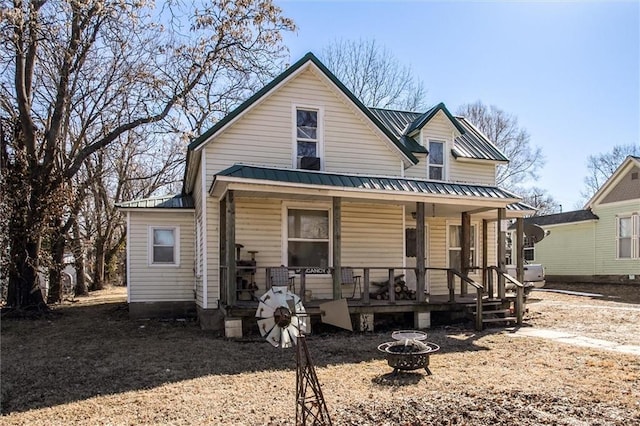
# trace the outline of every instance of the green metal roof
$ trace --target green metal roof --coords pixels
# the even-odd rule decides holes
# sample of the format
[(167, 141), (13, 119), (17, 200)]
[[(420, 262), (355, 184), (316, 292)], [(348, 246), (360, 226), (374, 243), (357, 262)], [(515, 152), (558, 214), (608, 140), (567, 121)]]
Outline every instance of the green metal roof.
[(425, 126), (437, 113), (438, 111), (442, 111), (461, 134), (464, 134), (466, 130), (465, 130), (451, 114), (443, 103), (439, 103), (423, 114), (414, 121), (405, 132), (405, 134), (409, 135)]
[(440, 103), (425, 113), (410, 112), (375, 108), (370, 108), (373, 114), (377, 116), (382, 123), (410, 149), (415, 153), (428, 153), (427, 149), (412, 138), (407, 135), (422, 127), (441, 109), (452, 121), (456, 128), (464, 130), (461, 135), (455, 138), (452, 151), (452, 155), (456, 158), (465, 158), (508, 162), (508, 158), (487, 138), (472, 125), (466, 118), (450, 116), (444, 104)]
[(168, 209), (194, 209), (194, 203), (193, 198), (189, 195), (184, 195), (180, 194), (178, 195), (172, 195), (127, 201), (126, 202), (116, 203), (116, 207), (124, 209), (135, 208), (145, 208)]
[(418, 160), (406, 146), (382, 122), (348, 89), (337, 78), (316, 56), (309, 52), (302, 58), (288, 68), (282, 73), (226, 116), (204, 133), (194, 140), (188, 146), (188, 150), (194, 150), (227, 124), (244, 112), (244, 111), (308, 62), (312, 62), (316, 66), (373, 122), (399, 149), (412, 163), (417, 164)]
[(521, 198), (514, 194), (498, 187), (472, 184), (450, 183), (446, 182), (378, 176), (354, 175), (291, 169), (270, 168), (237, 164), (220, 172), (215, 175), (213, 184), (221, 176), (276, 182), (336, 187), (343, 188), (354, 188), (366, 190), (380, 190), (384, 191), (432, 195), (472, 197), (495, 199), (516, 199)]
[(464, 117), (456, 117), (458, 122), (465, 128), (466, 132), (455, 139), (452, 153), (455, 158), (463, 157), (464, 158), (489, 160), (505, 162), (510, 161), (495, 145)]

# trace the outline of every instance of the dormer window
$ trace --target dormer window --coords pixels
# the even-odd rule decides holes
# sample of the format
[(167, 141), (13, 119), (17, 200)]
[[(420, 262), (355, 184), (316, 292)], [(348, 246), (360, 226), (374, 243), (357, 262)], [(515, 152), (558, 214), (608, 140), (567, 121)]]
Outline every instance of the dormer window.
[(295, 143), (296, 155), (296, 167), (301, 169), (316, 170), (321, 170), (321, 130), (319, 126), (321, 113), (319, 109), (303, 108), (299, 107), (295, 109), (296, 129)]
[(428, 150), (429, 152), (427, 158), (428, 166), (428, 178), (431, 180), (445, 180), (444, 161), (444, 149), (445, 143), (441, 141), (430, 140)]

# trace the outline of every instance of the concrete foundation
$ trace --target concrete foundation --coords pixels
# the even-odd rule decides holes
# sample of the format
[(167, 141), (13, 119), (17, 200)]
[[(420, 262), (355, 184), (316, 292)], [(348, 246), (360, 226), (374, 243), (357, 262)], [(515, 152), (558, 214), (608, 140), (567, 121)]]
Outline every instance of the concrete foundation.
[(240, 338), (243, 336), (242, 323), (242, 319), (238, 318), (225, 318), (224, 322), (225, 328), (225, 337), (230, 338)]
[(366, 314), (359, 314), (358, 317), (358, 321), (359, 331), (364, 332), (373, 332), (374, 330), (374, 315), (373, 313), (370, 313)]
[(222, 310), (216, 309), (209, 309), (205, 310), (198, 306), (197, 311), (198, 318), (201, 329), (205, 330), (209, 330), (222, 332), (224, 329), (224, 314)]
[(417, 329), (423, 329), (430, 328), (431, 324), (431, 313), (429, 312), (415, 312), (414, 315), (414, 327)]
[(192, 301), (182, 301), (178, 302), (135, 302), (129, 303), (129, 315), (131, 319), (154, 318), (195, 318), (197, 315), (196, 304)]

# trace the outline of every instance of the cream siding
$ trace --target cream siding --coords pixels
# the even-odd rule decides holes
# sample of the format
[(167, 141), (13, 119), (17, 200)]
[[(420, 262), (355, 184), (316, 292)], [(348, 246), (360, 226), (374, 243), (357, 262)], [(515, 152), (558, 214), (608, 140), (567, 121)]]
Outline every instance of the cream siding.
[[(455, 218), (442, 218), (436, 217), (427, 219), (428, 233), (427, 247), (428, 259), (427, 267), (444, 268), (448, 268), (448, 251), (447, 228), (449, 224), (454, 225), (459, 225), (462, 220)], [(448, 294), (446, 271), (428, 271), (427, 276), (428, 288), (431, 295), (444, 295)], [(475, 249), (476, 251), (476, 266), (482, 266), (483, 251), (482, 234), (482, 220), (477, 220), (472, 218), (471, 223), (476, 229)], [(496, 265), (496, 250), (495, 223), (491, 222), (488, 225), (488, 259), (489, 265)], [(481, 272), (470, 273), (470, 277), (480, 284), (482, 284), (482, 277)], [(460, 292), (459, 280), (456, 280), (456, 293)]]
[(545, 268), (546, 275), (592, 275), (596, 273), (595, 266), (595, 254), (594, 250), (595, 242), (595, 223), (590, 222), (577, 223), (546, 227), (545, 230), (550, 231), (549, 235), (535, 245), (534, 252), (534, 263), (541, 263)]
[[(420, 143), (428, 149), (430, 140), (442, 141), (445, 142), (444, 153), (444, 180), (448, 180), (451, 173), (450, 169), (454, 161), (451, 151), (453, 144), (453, 137), (458, 134), (457, 130), (442, 111), (438, 111), (434, 117), (423, 127), (420, 133)], [(421, 168), (422, 179), (428, 179), (427, 164), (426, 159)], [(420, 163), (414, 167), (420, 167)]]
[[(342, 203), (342, 265), (347, 266), (359, 267), (376, 265), (402, 267), (403, 262), (403, 247), (402, 208), (398, 206)], [(245, 198), (238, 194), (236, 201), (236, 242), (243, 245), (242, 258), (250, 259), (249, 250), (257, 251), (256, 258), (257, 267), (256, 282), (260, 288), (258, 295), (262, 293), (266, 287), (266, 268), (286, 263), (283, 235), (283, 205), (304, 208), (306, 202), (293, 200), (277, 200), (261, 198)], [(332, 298), (332, 280), (330, 275), (306, 275), (306, 288), (311, 290), (314, 298)], [(385, 280), (388, 273), (386, 269), (371, 270), (371, 280)], [(327, 199), (321, 203), (315, 202), (306, 206), (331, 208), (331, 200)], [(299, 287), (299, 276), (296, 281)]]
[(427, 163), (426, 158), (426, 154), (414, 154), (419, 161), (418, 163), (404, 170), (404, 177), (425, 180), (423, 179), (427, 179), (427, 174), (426, 165)]
[[(195, 237), (193, 212), (152, 212), (146, 211), (130, 211), (130, 229), (131, 235), (129, 241), (130, 268), (129, 272), (131, 280), (130, 297), (130, 302), (194, 301), (194, 273), (193, 275)], [(154, 266), (149, 264), (149, 228), (154, 226), (179, 227), (180, 261), (178, 267), (168, 266)]]
[(214, 309), (218, 307), (218, 302), (220, 298), (220, 258), (219, 239), (220, 201), (210, 196), (206, 197), (206, 238), (207, 242), (206, 255), (207, 287), (206, 295), (207, 299), (207, 308)]
[(323, 163), (325, 171), (344, 173), (359, 173), (385, 175), (399, 175), (401, 168), (401, 158), (395, 149), (375, 133), (371, 124), (366, 123), (359, 112), (349, 106), (331, 89), (312, 72), (307, 70), (288, 82), (258, 105), (244, 114), (241, 118), (205, 147), (209, 177), (208, 187), (215, 172), (239, 163), (291, 168), (293, 160), (294, 134), (294, 106), (315, 107), (322, 109), (323, 144), (324, 148)]
[(494, 163), (479, 161), (472, 162), (466, 161), (460, 161), (454, 159), (451, 163), (449, 178), (450, 181), (455, 182), (472, 183), (476, 184), (495, 185), (496, 166)]
[(608, 204), (594, 206), (593, 211), (599, 218), (595, 231), (596, 252), (595, 259), (595, 274), (600, 275), (617, 275), (640, 274), (640, 259), (617, 259), (617, 217), (629, 215), (633, 213), (640, 214), (640, 200), (636, 200), (631, 202)]
[[(200, 226), (200, 230), (196, 229), (194, 232), (196, 233), (195, 244), (200, 246), (195, 248), (195, 253), (196, 270), (200, 271), (200, 275), (196, 274), (195, 279), (196, 301), (197, 305), (202, 307), (204, 299), (203, 284), (204, 259), (203, 255), (205, 252), (205, 244), (202, 225), (203, 221), (202, 218), (203, 214), (201, 186), (202, 180), (200, 172), (196, 173), (193, 195), (195, 210), (195, 227)], [(197, 237), (199, 231), (201, 233), (200, 242)], [(199, 259), (197, 255), (198, 251), (201, 255)]]

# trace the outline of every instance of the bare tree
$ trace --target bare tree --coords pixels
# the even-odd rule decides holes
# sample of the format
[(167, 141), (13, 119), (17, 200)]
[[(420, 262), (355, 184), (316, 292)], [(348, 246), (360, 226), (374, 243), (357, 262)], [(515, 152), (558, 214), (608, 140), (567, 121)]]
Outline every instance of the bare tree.
[(590, 155), (587, 160), (588, 175), (584, 179), (585, 187), (581, 194), (583, 200), (582, 204), (591, 198), (622, 163), (628, 155), (636, 156), (640, 156), (640, 144), (630, 144), (628, 145), (615, 145), (612, 150), (608, 152), (595, 155)]
[(545, 163), (541, 148), (532, 146), (530, 142), (530, 136), (527, 131), (519, 126), (517, 117), (506, 113), (502, 110), (495, 106), (487, 106), (480, 101), (474, 103), (462, 105), (456, 112), (468, 119), (498, 147), (510, 160), (508, 164), (498, 166), (496, 178), (496, 183), (512, 190), (528, 179), (537, 179), (537, 172)]
[(399, 109), (413, 111), (426, 110), (426, 91), (422, 82), (415, 77), (410, 67), (400, 65), (400, 61), (391, 54), (389, 50), (379, 44), (374, 40), (337, 40), (322, 50), (321, 58), (323, 62), (354, 95), (368, 107)]
[(61, 0), (3, 0), (0, 15), (0, 116), (18, 125), (6, 148), (6, 166), (1, 170), (17, 187), (10, 196), (11, 229), (8, 304), (15, 307), (45, 306), (35, 284), (43, 243), (49, 244), (50, 224), (65, 223), (73, 211), (73, 179), (88, 159), (133, 130), (182, 122), (184, 101), (212, 70), (221, 67), (237, 74), (251, 76), (273, 67), (284, 55), (280, 32), (293, 29), (295, 25), (269, 0), (186, 2), (165, 2), (156, 10), (153, 3), (110, 0), (88, 0), (80, 3)]
[(523, 197), (523, 202), (537, 209), (535, 216), (546, 215), (561, 212), (562, 206), (544, 189), (537, 187), (533, 187), (529, 188), (519, 188), (515, 191)]

